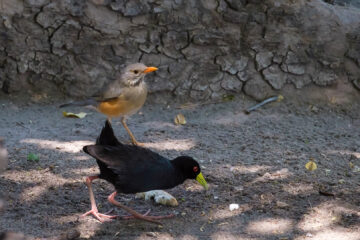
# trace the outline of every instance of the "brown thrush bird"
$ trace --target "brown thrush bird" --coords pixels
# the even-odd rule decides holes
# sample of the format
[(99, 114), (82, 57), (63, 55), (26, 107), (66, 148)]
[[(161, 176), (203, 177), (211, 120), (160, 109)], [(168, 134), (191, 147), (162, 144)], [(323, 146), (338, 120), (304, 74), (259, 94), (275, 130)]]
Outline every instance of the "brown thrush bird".
[(133, 144), (138, 145), (143, 145), (137, 141), (128, 127), (126, 123), (126, 117), (135, 113), (144, 105), (147, 95), (147, 87), (144, 78), (146, 74), (157, 70), (159, 68), (153, 67), (148, 67), (141, 63), (129, 64), (117, 79), (108, 85), (97, 94), (91, 98), (86, 100), (73, 102), (61, 105), (60, 107), (75, 106), (80, 106), (93, 105), (100, 112), (107, 116), (107, 117), (110, 122), (113, 117), (121, 117), (121, 122), (128, 133)]

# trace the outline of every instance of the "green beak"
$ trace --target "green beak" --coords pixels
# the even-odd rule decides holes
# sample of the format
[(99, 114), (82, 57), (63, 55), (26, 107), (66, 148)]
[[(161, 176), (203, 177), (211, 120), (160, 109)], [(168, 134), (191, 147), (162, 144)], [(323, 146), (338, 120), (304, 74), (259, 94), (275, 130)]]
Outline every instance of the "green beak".
[(196, 180), (197, 181), (206, 189), (204, 190), (208, 190), (208, 188), (209, 188), (207, 183), (201, 172), (197, 175)]

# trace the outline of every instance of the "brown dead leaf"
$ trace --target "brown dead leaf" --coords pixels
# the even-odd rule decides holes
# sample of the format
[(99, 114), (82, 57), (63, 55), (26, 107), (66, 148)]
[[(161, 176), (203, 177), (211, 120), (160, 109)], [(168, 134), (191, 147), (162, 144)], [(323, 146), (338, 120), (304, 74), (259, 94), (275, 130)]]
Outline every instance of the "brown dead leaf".
[(174, 122), (176, 125), (184, 125), (186, 124), (186, 120), (183, 114), (179, 114), (175, 117)]
[(349, 166), (352, 170), (354, 168), (354, 164), (351, 162), (349, 162)]
[(84, 118), (87, 114), (88, 113), (81, 112), (76, 114), (74, 113), (63, 111), (63, 115), (64, 117), (73, 118)]
[(310, 160), (305, 166), (307, 170), (312, 171), (316, 170), (317, 168), (317, 164), (313, 161)]

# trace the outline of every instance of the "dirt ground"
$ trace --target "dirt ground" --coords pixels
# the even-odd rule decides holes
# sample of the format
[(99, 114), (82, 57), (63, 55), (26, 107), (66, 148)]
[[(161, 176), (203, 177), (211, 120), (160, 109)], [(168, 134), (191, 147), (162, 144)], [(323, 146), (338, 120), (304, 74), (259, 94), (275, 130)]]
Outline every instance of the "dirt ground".
[[(178, 199), (179, 207), (160, 206), (148, 201), (135, 199), (133, 195), (118, 195), (117, 200), (141, 212), (151, 209), (153, 215), (176, 214), (173, 219), (162, 220), (163, 226), (136, 220), (116, 220), (102, 224), (92, 217), (78, 217), (90, 209), (88, 191), (84, 181), (85, 176), (96, 174), (98, 170), (95, 160), (81, 151), (82, 146), (94, 142), (104, 124), (105, 117), (87, 108), (70, 108), (74, 112), (84, 111), (90, 114), (83, 119), (67, 119), (52, 101), (44, 103), (38, 97), (26, 102), (4, 96), (0, 97), (0, 136), (5, 138), (10, 160), (8, 170), (0, 175), (0, 190), (2, 198), (7, 202), (0, 219), (0, 231), (17, 231), (36, 238), (55, 236), (70, 229), (78, 229), (81, 234), (80, 239), (231, 239), (252, 240), (269, 239), (360, 240), (360, 95), (355, 92), (338, 94), (335, 90), (304, 89), (300, 92), (289, 91), (282, 102), (270, 104), (249, 115), (244, 114), (243, 109), (256, 103), (241, 95), (231, 102), (195, 106), (189, 109), (177, 109), (178, 103), (148, 101), (140, 113), (131, 117), (128, 122), (129, 126), (140, 141), (146, 142), (148, 147), (170, 158), (185, 154), (192, 156), (199, 161), (204, 175), (211, 187), (207, 193), (193, 180), (168, 191)], [(100, 213), (112, 209), (106, 198), (113, 190), (113, 186), (102, 180), (95, 180), (93, 186)], [(117, 120), (113, 125), (116, 134), (121, 141), (128, 141), (128, 135)], [(174, 126), (173, 117), (182, 112), (188, 121), (186, 125)], [(305, 169), (305, 164), (312, 159), (317, 163), (317, 170), (311, 172)], [(39, 155), (39, 162), (26, 160), (30, 152)], [(233, 203), (240, 205), (238, 209), (230, 211), (228, 206)], [(123, 211), (115, 209), (118, 214), (127, 214)]]

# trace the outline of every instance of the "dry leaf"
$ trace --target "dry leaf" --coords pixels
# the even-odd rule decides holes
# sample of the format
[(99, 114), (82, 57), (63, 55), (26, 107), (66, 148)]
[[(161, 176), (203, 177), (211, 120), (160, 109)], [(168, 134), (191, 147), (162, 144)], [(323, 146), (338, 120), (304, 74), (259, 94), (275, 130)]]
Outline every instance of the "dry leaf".
[(278, 102), (279, 102), (283, 100), (285, 98), (281, 95), (278, 95), (277, 103)]
[(305, 166), (307, 170), (312, 171), (316, 170), (317, 168), (317, 164), (313, 161), (309, 161)]
[(186, 120), (183, 114), (179, 114), (175, 117), (174, 122), (176, 125), (184, 125), (186, 124)]
[(63, 115), (64, 117), (73, 118), (84, 118), (87, 114), (88, 113), (81, 112), (77, 114), (69, 112), (63, 111)]
[(331, 104), (335, 104), (337, 101), (336, 97), (331, 97), (329, 100)]
[(349, 164), (350, 168), (354, 168), (354, 164), (351, 162), (349, 162)]
[(203, 232), (204, 232), (204, 228), (206, 224), (205, 222), (200, 228), (200, 231)]

